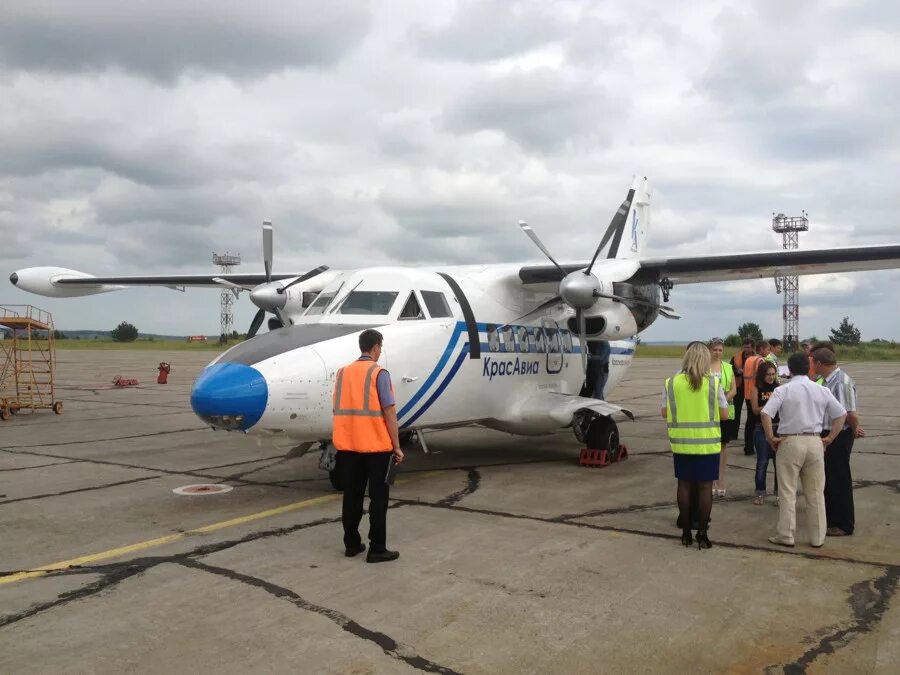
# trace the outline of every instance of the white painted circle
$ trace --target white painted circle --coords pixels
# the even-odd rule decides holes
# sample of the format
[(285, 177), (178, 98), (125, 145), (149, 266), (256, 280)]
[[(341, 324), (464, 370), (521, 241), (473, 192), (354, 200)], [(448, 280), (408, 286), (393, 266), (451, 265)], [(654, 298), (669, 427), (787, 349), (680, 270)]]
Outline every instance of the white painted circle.
[(222, 494), (231, 491), (234, 487), (223, 484), (193, 484), (172, 489), (175, 494), (186, 496), (201, 496), (217, 494)]

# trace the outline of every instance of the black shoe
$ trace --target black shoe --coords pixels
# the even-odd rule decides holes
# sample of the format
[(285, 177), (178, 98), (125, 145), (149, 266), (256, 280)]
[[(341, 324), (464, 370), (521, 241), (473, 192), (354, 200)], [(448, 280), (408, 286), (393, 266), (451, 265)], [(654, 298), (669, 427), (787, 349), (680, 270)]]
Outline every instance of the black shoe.
[(712, 543), (709, 539), (705, 530), (697, 531), (696, 539), (699, 549), (708, 549), (712, 548)]
[(386, 550), (378, 552), (370, 550), (367, 555), (366, 562), (371, 563), (387, 562), (395, 560), (400, 556), (399, 552)]
[(345, 548), (345, 557), (354, 557), (359, 554), (366, 550), (366, 546), (360, 542), (356, 547)]
[(692, 534), (690, 530), (683, 530), (681, 541), (684, 546), (687, 547), (691, 546), (693, 543), (693, 539)]

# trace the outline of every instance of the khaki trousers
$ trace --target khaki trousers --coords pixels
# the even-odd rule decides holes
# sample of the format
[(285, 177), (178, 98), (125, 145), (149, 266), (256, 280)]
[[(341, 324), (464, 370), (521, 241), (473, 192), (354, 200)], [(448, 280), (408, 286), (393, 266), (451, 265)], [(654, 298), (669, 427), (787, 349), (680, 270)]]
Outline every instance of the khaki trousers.
[(778, 479), (779, 513), (777, 528), (777, 537), (786, 543), (793, 543), (796, 524), (796, 503), (798, 482), (802, 484), (806, 505), (806, 513), (810, 542), (814, 546), (821, 546), (825, 540), (827, 526), (824, 495), (825, 479), (823, 443), (818, 435), (785, 437), (777, 448), (776, 461)]

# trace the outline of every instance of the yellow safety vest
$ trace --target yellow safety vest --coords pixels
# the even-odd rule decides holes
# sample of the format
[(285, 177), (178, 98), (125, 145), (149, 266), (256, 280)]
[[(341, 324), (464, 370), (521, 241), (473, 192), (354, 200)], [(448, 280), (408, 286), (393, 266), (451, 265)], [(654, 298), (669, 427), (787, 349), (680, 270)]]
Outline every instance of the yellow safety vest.
[(699, 390), (692, 390), (686, 374), (681, 373), (665, 381), (667, 396), (667, 422), (669, 442), (673, 453), (696, 455), (715, 454), (721, 452), (721, 441), (720, 418), (715, 379), (710, 374), (704, 377)]
[[(721, 365), (722, 371), (722, 385), (723, 391), (727, 394), (731, 387), (731, 384), (734, 378), (734, 373), (731, 364), (723, 361)], [(735, 407), (733, 401), (730, 402), (728, 407), (729, 413), (729, 419), (735, 419)]]

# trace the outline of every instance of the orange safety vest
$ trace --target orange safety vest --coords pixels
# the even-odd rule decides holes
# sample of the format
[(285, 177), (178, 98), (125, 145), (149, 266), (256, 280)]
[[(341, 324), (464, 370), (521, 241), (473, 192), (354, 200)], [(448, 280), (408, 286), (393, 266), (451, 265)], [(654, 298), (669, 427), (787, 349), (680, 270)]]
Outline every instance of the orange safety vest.
[(755, 397), (757, 392), (756, 381), (756, 373), (759, 366), (762, 362), (763, 358), (757, 355), (751, 355), (746, 358), (743, 369), (744, 375), (744, 394), (745, 400), (750, 401)]
[(808, 376), (810, 380), (815, 381), (818, 376), (817, 372), (816, 372), (813, 364), (813, 360), (812, 356), (809, 356), (809, 365)]
[(358, 360), (337, 371), (333, 396), (333, 444), (337, 450), (351, 451), (368, 453), (375, 452), (390, 452), (393, 446), (382, 411), (377, 390), (377, 376), (383, 370), (376, 362), (368, 360)]

